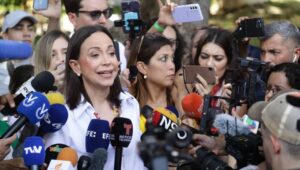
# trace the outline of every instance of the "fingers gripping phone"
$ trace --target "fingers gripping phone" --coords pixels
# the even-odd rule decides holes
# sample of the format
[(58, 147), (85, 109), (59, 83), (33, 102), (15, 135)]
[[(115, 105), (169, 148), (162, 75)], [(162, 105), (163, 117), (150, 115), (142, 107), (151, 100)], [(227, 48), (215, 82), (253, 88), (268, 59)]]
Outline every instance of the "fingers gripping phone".
[(190, 84), (197, 82), (196, 75), (197, 77), (197, 73), (198, 74), (204, 78), (208, 84), (215, 84), (216, 80), (216, 75), (214, 69), (210, 67), (204, 67), (197, 65), (185, 65), (187, 66), (183, 66), (183, 71), (184, 79), (185, 83)]
[(133, 24), (135, 33), (139, 33), (141, 30), (141, 24), (139, 24), (140, 18), (140, 5), (138, 1), (122, 1), (121, 5), (122, 11), (122, 17), (124, 22), (123, 23), (123, 29), (124, 33), (130, 33), (130, 24)]
[(46, 10), (48, 7), (48, 0), (34, 0), (33, 4), (33, 8), (38, 11), (39, 10)]
[(173, 12), (172, 15), (176, 23), (180, 23), (191, 22), (199, 21), (203, 20), (203, 16), (199, 4), (189, 4), (185, 5), (180, 5), (175, 7)]

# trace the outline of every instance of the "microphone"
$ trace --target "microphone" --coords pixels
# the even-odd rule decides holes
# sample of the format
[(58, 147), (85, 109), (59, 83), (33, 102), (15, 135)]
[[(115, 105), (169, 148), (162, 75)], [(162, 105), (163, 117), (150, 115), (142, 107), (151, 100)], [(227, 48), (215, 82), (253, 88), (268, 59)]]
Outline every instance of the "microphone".
[(61, 104), (52, 104), (49, 109), (48, 113), (45, 116), (40, 122), (40, 127), (43, 133), (52, 133), (62, 128), (62, 127), (66, 122), (68, 118), (68, 112), (65, 106)]
[(146, 124), (148, 119), (152, 118), (153, 110), (153, 108), (148, 105), (146, 105), (142, 107), (141, 110), (140, 119), (140, 123), (139, 125), (140, 129), (142, 132), (143, 134), (146, 130)]
[(111, 126), (110, 137), (111, 145), (116, 147), (115, 150), (115, 155), (114, 170), (121, 170), (122, 156), (123, 147), (128, 147), (131, 141), (133, 132), (133, 126), (131, 120), (127, 118), (119, 117), (117, 117), (112, 121)]
[(45, 153), (44, 144), (42, 138), (37, 136), (32, 136), (26, 138), (23, 145), (24, 146), (23, 151), (23, 157), (25, 165), (31, 170), (36, 170), (40, 169), (39, 166), (43, 165), (45, 158)]
[(92, 153), (98, 148), (103, 148), (107, 150), (107, 149), (109, 145), (109, 135), (110, 131), (109, 126), (109, 122), (105, 120), (96, 119), (92, 119), (88, 127), (86, 135), (86, 151), (90, 153)]
[(70, 161), (74, 168), (76, 165), (78, 160), (78, 156), (76, 151), (73, 149), (69, 147), (66, 147), (62, 149), (59, 153), (57, 157), (57, 160)]
[(33, 51), (32, 47), (29, 43), (17, 41), (7, 40), (0, 40), (0, 61), (2, 62), (7, 60), (20, 59), (26, 59), (32, 56)]
[(25, 123), (29, 122), (30, 124), (34, 124), (38, 122), (45, 116), (49, 109), (50, 105), (47, 99), (42, 93), (36, 92), (32, 92), (21, 102), (17, 109), (17, 113), (21, 114), (20, 115), (20, 116), (9, 128), (0, 138), (1, 139), (9, 137), (16, 133)]
[(192, 93), (187, 95), (182, 99), (181, 105), (182, 103), (182, 107), (188, 117), (193, 118), (197, 120), (199, 120), (201, 118), (202, 114), (203, 100), (202, 96), (201, 96), (196, 93)]
[(107, 150), (106, 150), (102, 148), (99, 148), (95, 150), (92, 157), (91, 164), (88, 169), (89, 170), (103, 170), (104, 168), (104, 166), (107, 160)]
[(248, 126), (244, 125), (242, 121), (237, 118), (227, 114), (217, 114), (213, 124), (214, 128), (215, 126), (219, 131), (219, 133), (224, 134), (228, 134), (232, 136), (241, 135), (245, 134), (246, 135), (250, 133), (251, 132)]
[(153, 125), (156, 126), (162, 127), (164, 129), (168, 131), (172, 131), (173, 129), (177, 128), (180, 123), (181, 123), (179, 119), (178, 119), (176, 115), (169, 110), (165, 108), (156, 108), (158, 109), (154, 110), (152, 120)]
[(65, 100), (63, 95), (61, 93), (57, 92), (49, 92), (44, 96), (46, 96), (48, 100), (51, 105), (54, 104), (65, 104)]
[(63, 148), (68, 147), (70, 147), (64, 144), (54, 144), (50, 146), (46, 149), (46, 154), (45, 163), (48, 164), (49, 164), (52, 159), (55, 159), (53, 160), (57, 159), (57, 157), (59, 153)]
[(83, 155), (79, 158), (77, 168), (77, 170), (88, 170), (91, 165), (91, 158), (87, 156)]
[[(37, 91), (38, 92), (47, 92), (52, 89), (54, 82), (54, 77), (51, 73), (47, 71), (43, 71), (35, 76), (36, 77), (32, 77), (23, 84), (16, 93), (17, 96), (14, 99), (15, 104), (17, 105), (21, 104), (20, 103), (29, 93)], [(4, 108), (1, 111), (1, 113), (5, 116), (11, 115), (14, 113), (16, 113), (16, 109), (9, 106), (9, 104), (6, 104)]]

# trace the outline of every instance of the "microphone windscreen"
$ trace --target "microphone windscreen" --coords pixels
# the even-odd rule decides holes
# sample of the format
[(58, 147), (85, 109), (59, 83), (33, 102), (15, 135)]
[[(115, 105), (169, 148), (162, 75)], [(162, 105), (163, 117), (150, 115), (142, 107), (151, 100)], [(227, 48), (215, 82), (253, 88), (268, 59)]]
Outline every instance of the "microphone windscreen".
[(51, 105), (54, 104), (65, 104), (65, 100), (63, 94), (62, 94), (58, 92), (48, 92), (46, 95), (46, 96), (48, 100)]
[[(161, 107), (157, 108), (156, 108), (153, 113), (153, 117), (157, 117), (154, 115), (158, 115), (160, 114), (166, 116), (168, 118), (174, 122), (178, 124), (180, 124), (180, 121), (176, 115), (176, 114), (169, 110), (165, 108)], [(158, 119), (153, 119), (153, 121), (154, 121)], [(158, 112), (159, 114), (157, 114)]]
[(237, 118), (227, 114), (217, 114), (214, 121), (213, 126), (217, 128), (221, 134), (228, 134), (232, 136), (234, 136), (244, 134), (248, 134), (251, 132), (248, 126), (244, 125), (242, 121)]
[(70, 161), (75, 168), (76, 165), (78, 160), (78, 156), (76, 151), (73, 149), (69, 147), (66, 147), (62, 149), (59, 153), (57, 157), (57, 161), (58, 160)]
[(199, 95), (196, 93), (191, 93), (183, 98), (181, 104), (183, 109), (189, 117), (197, 119), (200, 119), (202, 115), (202, 110), (203, 98)]
[(7, 40), (0, 40), (0, 60), (4, 60), (21, 59), (26, 59), (32, 56), (33, 51), (32, 47), (29, 43), (17, 41)]
[(111, 126), (110, 137), (111, 144), (114, 146), (121, 147), (128, 147), (131, 141), (133, 132), (133, 126), (131, 120), (127, 118), (120, 117), (116, 117), (112, 122)]
[(47, 148), (46, 149), (46, 154), (45, 163), (48, 164), (49, 164), (52, 159), (56, 160), (58, 155), (62, 149), (68, 147), (67, 145), (63, 144), (54, 144), (52, 145)]
[(48, 112), (45, 116), (40, 122), (40, 126), (44, 133), (52, 133), (62, 128), (62, 127), (66, 122), (68, 118), (68, 112), (65, 106), (61, 104), (51, 104)]
[(83, 155), (79, 158), (77, 166), (77, 170), (88, 170), (91, 165), (91, 158), (88, 156)]
[(147, 119), (152, 117), (153, 109), (153, 108), (148, 105), (146, 105), (142, 107), (141, 110), (141, 115), (142, 115)]
[(98, 148), (102, 148), (107, 149), (109, 144), (109, 135), (110, 131), (109, 126), (109, 122), (105, 120), (96, 119), (92, 119), (88, 127), (86, 135), (86, 151), (90, 153), (92, 153)]
[(92, 156), (91, 165), (89, 168), (89, 170), (103, 170), (105, 164), (107, 160), (107, 152), (106, 150), (102, 148), (99, 148), (95, 150)]
[(36, 136), (32, 136), (26, 138), (23, 145), (24, 146), (23, 151), (23, 157), (25, 165), (29, 166), (36, 165), (41, 165), (44, 163), (45, 159), (45, 150), (43, 141), (41, 137)]
[[(9, 128), (9, 126), (7, 122), (0, 120), (0, 136), (2, 136)], [(11, 145), (13, 148), (16, 148), (18, 144), (19, 140), (18, 142), (18, 138), (15, 140), (14, 141)]]
[(34, 77), (34, 78), (31, 83), (32, 86), (36, 91), (41, 92), (47, 92), (53, 89), (53, 87), (55, 79), (53, 75), (48, 71), (43, 71), (39, 73)]
[(42, 93), (37, 92), (33, 92), (29, 94), (28, 94), (25, 99), (21, 102), (17, 108), (17, 112), (22, 115), (23, 115), (28, 119), (31, 124), (34, 124), (38, 122), (45, 116), (49, 109), (50, 105), (47, 99)]

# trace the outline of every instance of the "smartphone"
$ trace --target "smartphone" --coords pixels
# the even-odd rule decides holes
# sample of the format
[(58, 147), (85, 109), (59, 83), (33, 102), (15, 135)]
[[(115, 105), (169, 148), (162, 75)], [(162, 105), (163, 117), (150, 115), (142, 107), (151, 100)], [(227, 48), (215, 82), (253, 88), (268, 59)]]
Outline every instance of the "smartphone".
[(204, 67), (197, 65), (185, 65), (187, 66), (183, 66), (183, 71), (184, 79), (185, 83), (190, 84), (191, 84), (197, 81), (196, 77), (197, 75), (198, 74), (204, 78), (208, 84), (215, 84), (216, 80), (216, 75), (214, 69), (210, 67)]
[(264, 28), (264, 22), (263, 18), (249, 18), (251, 19), (246, 19), (242, 21), (241, 21), (240, 25), (240, 29), (242, 32), (242, 36), (245, 37), (260, 37), (265, 35)]
[(132, 82), (136, 79), (138, 72), (138, 70), (136, 66), (134, 65), (132, 66), (130, 66), (129, 69), (129, 78), (128, 78), (130, 82)]
[(134, 26), (134, 32), (139, 34), (142, 29), (142, 25), (140, 21), (140, 5), (138, 1), (122, 1), (121, 6), (122, 10), (123, 28), (123, 32), (126, 33), (130, 33), (131, 29), (130, 25)]
[(48, 7), (48, 0), (34, 0), (33, 3), (33, 8), (38, 11), (39, 10), (46, 10)]
[(194, 4), (180, 5), (175, 7), (173, 12), (172, 15), (176, 23), (180, 23), (191, 22), (199, 21), (203, 20), (203, 17), (199, 4), (196, 3)]

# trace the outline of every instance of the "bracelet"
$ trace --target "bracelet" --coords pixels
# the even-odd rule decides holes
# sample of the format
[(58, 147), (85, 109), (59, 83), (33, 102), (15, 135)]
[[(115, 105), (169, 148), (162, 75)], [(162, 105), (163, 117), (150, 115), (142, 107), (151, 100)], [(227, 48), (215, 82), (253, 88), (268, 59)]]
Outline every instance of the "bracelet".
[(158, 32), (162, 33), (165, 29), (166, 28), (161, 27), (158, 23), (157, 21), (156, 21), (153, 26), (154, 26), (154, 27)]

